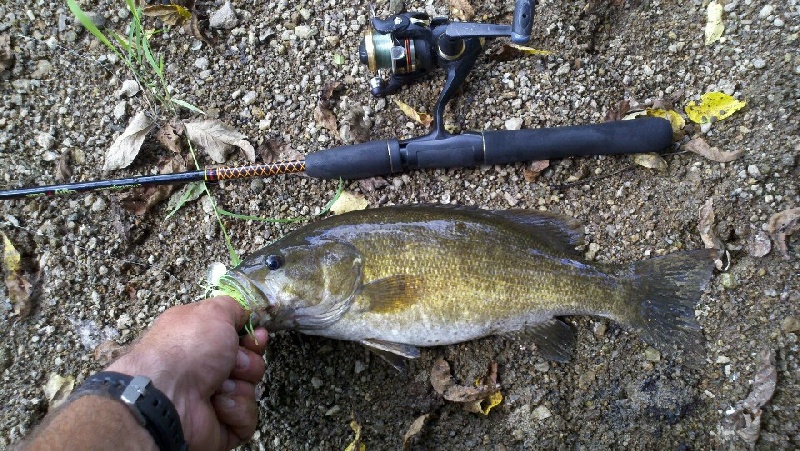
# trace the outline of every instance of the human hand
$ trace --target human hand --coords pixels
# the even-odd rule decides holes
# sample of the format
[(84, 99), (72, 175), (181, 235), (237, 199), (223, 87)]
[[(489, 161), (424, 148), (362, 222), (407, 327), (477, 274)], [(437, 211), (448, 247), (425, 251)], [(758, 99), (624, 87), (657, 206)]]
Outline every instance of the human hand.
[(180, 416), (185, 438), (191, 449), (232, 449), (247, 440), (254, 432), (257, 425), (258, 413), (255, 397), (255, 384), (260, 381), (265, 371), (264, 351), (268, 337), (267, 331), (262, 328), (256, 329), (253, 335), (239, 338), (237, 331), (245, 325), (248, 315), (233, 298), (222, 296), (168, 309), (157, 318), (151, 329), (134, 342), (129, 352), (110, 365), (107, 370), (132, 375), (144, 375), (150, 378), (154, 386), (170, 398)]

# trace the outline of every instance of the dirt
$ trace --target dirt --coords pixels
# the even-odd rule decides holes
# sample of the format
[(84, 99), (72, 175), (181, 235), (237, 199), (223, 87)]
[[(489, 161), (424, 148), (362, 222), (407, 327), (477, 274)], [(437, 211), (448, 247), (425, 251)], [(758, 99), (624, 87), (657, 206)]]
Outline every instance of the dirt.
[[(507, 119), (521, 120), (523, 128), (599, 123), (625, 98), (645, 106), (676, 97), (676, 110), (708, 91), (723, 91), (747, 102), (746, 108), (704, 130), (692, 126), (687, 137), (699, 136), (724, 151), (745, 150), (741, 159), (719, 164), (692, 153), (667, 154), (665, 172), (631, 165), (629, 157), (587, 157), (556, 160), (534, 181), (525, 181), (526, 165), (421, 171), (388, 178), (388, 185), (373, 190), (351, 181), (344, 188), (365, 194), (371, 206), (404, 203), (450, 203), (495, 208), (538, 208), (573, 216), (586, 223), (586, 238), (597, 260), (624, 263), (703, 245), (698, 228), (698, 210), (713, 197), (716, 233), (731, 253), (730, 269), (716, 273), (695, 310), (707, 340), (707, 360), (697, 368), (655, 351), (614, 322), (588, 317), (566, 318), (577, 334), (575, 357), (567, 364), (545, 363), (530, 343), (495, 336), (453, 346), (427, 349), (401, 374), (357, 344), (284, 333), (272, 338), (264, 381), (259, 431), (245, 449), (344, 449), (353, 438), (350, 419), (359, 422), (367, 449), (399, 449), (406, 431), (418, 415), (432, 414), (411, 447), (421, 449), (605, 449), (747, 449), (744, 440), (719, 428), (728, 410), (750, 394), (762, 348), (776, 351), (777, 389), (761, 411), (758, 449), (800, 448), (800, 369), (797, 321), (800, 316), (800, 244), (790, 236), (786, 260), (774, 249), (762, 258), (753, 256), (751, 243), (775, 213), (800, 206), (800, 132), (797, 102), (800, 97), (800, 2), (726, 1), (723, 40), (704, 45), (705, 3), (644, 0), (574, 2), (551, 0), (538, 5), (532, 45), (555, 53), (497, 61), (483, 55), (448, 111), (445, 120), (457, 130), (504, 129)], [(190, 204), (168, 219), (164, 203), (140, 218), (120, 208), (119, 193), (107, 192), (2, 202), (2, 228), (28, 261), (41, 264), (40, 293), (27, 318), (16, 316), (5, 289), (0, 310), (0, 415), (0, 448), (20, 441), (49, 410), (44, 387), (53, 372), (80, 381), (97, 369), (111, 342), (127, 344), (166, 307), (202, 298), (204, 271), (213, 262), (229, 262), (224, 240), (205, 199)], [(234, 28), (217, 30), (213, 47), (180, 30), (153, 36), (153, 45), (165, 54), (167, 82), (180, 97), (240, 130), (255, 146), (274, 139), (302, 154), (343, 143), (313, 120), (317, 99), (326, 82), (343, 84), (332, 111), (342, 120), (353, 107), (367, 108), (369, 139), (420, 136), (426, 129), (405, 117), (393, 103), (369, 95), (367, 68), (358, 64), (357, 45), (368, 24), (371, 4), (326, 1), (264, 2), (238, 0), (232, 5), (239, 18)], [(69, 154), (70, 182), (151, 173), (172, 152), (149, 142), (129, 169), (102, 173), (105, 152), (133, 115), (147, 106), (141, 93), (126, 100), (124, 117), (113, 114), (121, 100), (114, 95), (131, 76), (109, 51), (74, 23), (64, 3), (9, 1), (0, 6), (0, 34), (9, 35), (13, 66), (0, 74), (0, 162), (3, 189), (55, 183), (62, 154)], [(261, 180), (226, 182), (211, 188), (215, 200), (228, 211), (277, 218), (314, 214), (333, 196), (337, 183), (286, 174)], [(465, 411), (434, 393), (428, 374), (437, 357), (448, 360), (457, 383), (468, 384), (485, 374), (489, 362), (496, 362), (504, 401), (486, 416)], [(300, 225), (224, 219), (235, 250), (244, 255)], [(445, 77), (440, 73), (395, 95), (419, 110), (431, 110)], [(105, 18), (105, 29), (124, 31), (130, 18), (121, 2), (91, 1), (81, 7)], [(479, 21), (510, 24), (512, 2), (470, 2)], [(447, 3), (408, 3), (408, 9), (447, 15)], [(198, 1), (197, 9), (208, 14), (223, 5)], [(375, 4), (378, 15), (387, 16), (389, 4)], [(228, 163), (243, 164), (244, 155), (234, 152)], [(486, 52), (495, 52), (503, 41), (492, 41)]]

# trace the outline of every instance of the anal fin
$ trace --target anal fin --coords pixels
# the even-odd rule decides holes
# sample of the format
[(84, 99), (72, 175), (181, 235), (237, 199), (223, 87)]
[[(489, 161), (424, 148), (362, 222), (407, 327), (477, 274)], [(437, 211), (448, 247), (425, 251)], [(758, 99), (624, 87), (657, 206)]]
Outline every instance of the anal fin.
[(524, 335), (532, 338), (542, 356), (547, 360), (565, 363), (569, 361), (575, 345), (575, 337), (571, 327), (559, 319), (554, 318), (545, 322), (529, 326), (524, 332)]

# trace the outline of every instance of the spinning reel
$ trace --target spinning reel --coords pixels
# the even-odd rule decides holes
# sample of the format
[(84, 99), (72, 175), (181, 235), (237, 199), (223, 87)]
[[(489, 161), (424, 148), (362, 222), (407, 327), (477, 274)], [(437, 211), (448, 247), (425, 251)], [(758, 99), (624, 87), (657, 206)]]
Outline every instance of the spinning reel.
[(469, 74), (482, 50), (483, 42), (485, 38), (510, 37), (513, 43), (524, 44), (530, 40), (534, 13), (535, 0), (517, 0), (512, 25), (502, 25), (466, 22), (452, 22), (445, 18), (430, 18), (426, 13), (408, 12), (390, 16), (386, 19), (372, 18), (372, 28), (366, 32), (359, 47), (359, 56), (361, 63), (367, 65), (374, 74), (383, 69), (391, 72), (388, 80), (375, 77), (370, 80), (371, 93), (378, 98), (396, 93), (401, 87), (415, 82), (438, 68), (446, 69), (447, 78), (434, 112), (434, 136), (442, 132), (444, 107)]

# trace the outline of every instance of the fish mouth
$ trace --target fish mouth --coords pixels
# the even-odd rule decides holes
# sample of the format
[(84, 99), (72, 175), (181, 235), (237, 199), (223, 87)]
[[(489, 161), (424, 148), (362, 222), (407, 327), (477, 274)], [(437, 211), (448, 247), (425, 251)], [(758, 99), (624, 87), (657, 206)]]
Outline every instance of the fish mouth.
[(238, 271), (232, 270), (221, 277), (218, 283), (218, 290), (224, 294), (234, 298), (245, 310), (256, 311), (261, 311), (268, 307), (271, 303), (264, 292), (257, 287), (254, 283)]

